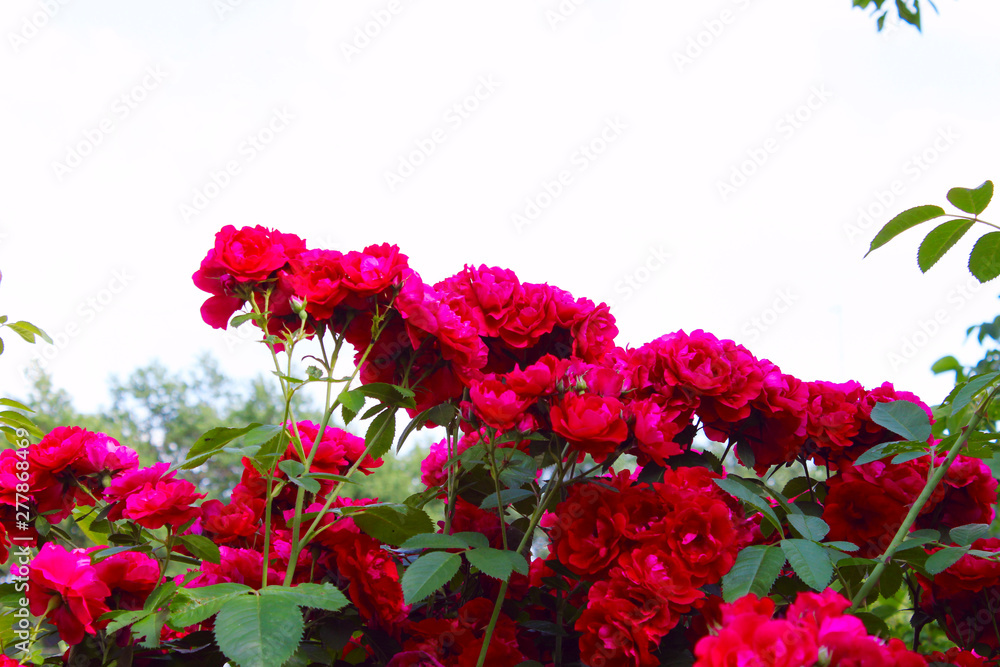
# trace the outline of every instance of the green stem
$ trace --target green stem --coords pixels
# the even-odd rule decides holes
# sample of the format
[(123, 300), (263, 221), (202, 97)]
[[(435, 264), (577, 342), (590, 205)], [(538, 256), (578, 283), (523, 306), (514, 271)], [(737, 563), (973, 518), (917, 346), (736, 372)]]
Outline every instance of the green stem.
[[(534, 531), (548, 502), (556, 491), (561, 487), (563, 474), (561, 465), (569, 449), (568, 443), (564, 448), (558, 461), (556, 477), (543, 495), (538, 505), (533, 512), (527, 528), (515, 553), (521, 553), (530, 543)], [(475, 667), (483, 667), (492, 635), (496, 626), (508, 586), (509, 579), (502, 582), (490, 621), (485, 630), (482, 647)]]
[[(1000, 387), (994, 389), (977, 410), (968, 424), (963, 428), (960, 436), (949, 451), (946, 460), (938, 466), (913, 504), (883, 555), (879, 559), (874, 569), (852, 600), (849, 611), (856, 610), (862, 604), (873, 589), (919, 515), (921, 510), (943, 478), (965, 444), (970, 434), (978, 429), (979, 424), (984, 418), (988, 407)], [(934, 456), (933, 451), (930, 456)]]

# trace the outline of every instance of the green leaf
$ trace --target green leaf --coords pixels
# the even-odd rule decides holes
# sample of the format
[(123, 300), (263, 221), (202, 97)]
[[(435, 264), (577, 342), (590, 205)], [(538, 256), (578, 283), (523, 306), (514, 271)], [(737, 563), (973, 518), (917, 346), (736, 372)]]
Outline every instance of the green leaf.
[(910, 10), (910, 9), (904, 0), (895, 0), (898, 14), (902, 20), (914, 26), (921, 31), (920, 18), (919, 0), (914, 0), (914, 10)]
[(123, 628), (151, 615), (151, 612), (143, 610), (137, 610), (133, 611), (123, 611), (114, 614), (110, 623), (106, 626), (105, 631), (109, 637), (110, 636)]
[(950, 530), (949, 534), (951, 541), (960, 546), (970, 546), (974, 542), (979, 539), (989, 536), (990, 528), (990, 524), (980, 523), (974, 523), (956, 527)]
[(756, 545), (747, 547), (740, 551), (732, 568), (722, 579), (723, 597), (726, 602), (732, 602), (742, 596), (753, 593), (760, 597), (767, 596), (787, 559), (781, 549), (774, 545)]
[(94, 508), (82, 506), (73, 509), (72, 514), (77, 527), (96, 545), (101, 545), (106, 543), (106, 536), (110, 529), (110, 525), (105, 521), (97, 521), (97, 512)]
[(394, 440), (395, 426), (395, 409), (391, 409), (380, 414), (372, 420), (366, 433), (365, 442), (371, 457), (376, 460), (382, 458), (390, 449)]
[(506, 551), (491, 548), (470, 550), (465, 552), (466, 557), (471, 565), (490, 577), (507, 582), (513, 570), (513, 565)]
[(957, 373), (963, 372), (964, 368), (954, 356), (949, 355), (937, 360), (931, 367), (932, 372), (936, 374), (953, 371)]
[(218, 546), (210, 539), (204, 536), (195, 534), (181, 535), (177, 538), (186, 546), (193, 556), (209, 563), (220, 564), (220, 551)]
[(35, 343), (35, 337), (39, 335), (46, 343), (53, 344), (52, 339), (42, 330), (29, 322), (23, 321), (11, 323), (6, 325), (20, 336), (26, 341), (33, 344)]
[(811, 541), (802, 539), (783, 539), (781, 543), (781, 548), (795, 572), (805, 584), (818, 591), (824, 590), (833, 576), (833, 567), (826, 549)]
[(376, 506), (351, 516), (356, 525), (363, 531), (376, 539), (393, 546), (400, 546), (412, 537), (433, 531), (435, 526), (426, 511), (402, 504)]
[(902, 450), (911, 450), (917, 447), (924, 450), (928, 446), (926, 442), (902, 441), (895, 441), (878, 444), (865, 451), (854, 461), (853, 465), (858, 466), (862, 465), (888, 457), (898, 453)]
[(310, 477), (311, 476), (305, 475), (307, 476), (290, 477), (289, 481), (294, 484), (301, 487), (306, 491), (313, 494), (318, 494), (321, 489), (321, 485), (319, 481)]
[(910, 441), (925, 442), (931, 435), (930, 419), (922, 407), (909, 401), (903, 400), (897, 400), (890, 402), (879, 402), (872, 409), (871, 418), (876, 423)]
[(897, 215), (883, 227), (872, 241), (869, 249), (865, 256), (886, 243), (899, 234), (923, 222), (946, 215), (944, 209), (935, 205), (925, 205), (909, 209)]
[(923, 273), (930, 269), (948, 250), (954, 246), (975, 223), (975, 221), (960, 219), (956, 219), (939, 225), (927, 235), (921, 244), (918, 251), (918, 265)]
[(385, 383), (372, 383), (360, 386), (356, 391), (368, 397), (374, 398), (382, 403), (395, 407), (412, 408), (416, 408), (416, 403), (414, 398), (415, 394), (412, 390), (402, 387)]
[(188, 469), (196, 468), (205, 462), (229, 443), (261, 426), (261, 424), (254, 423), (242, 428), (234, 428), (220, 427), (212, 429), (201, 436), (190, 449), (184, 462), (174, 468)]
[(802, 514), (789, 514), (787, 518), (790, 525), (805, 539), (820, 542), (828, 533), (830, 529), (829, 525), (820, 518)]
[(315, 583), (303, 583), (290, 588), (278, 585), (271, 585), (261, 590), (261, 595), (267, 597), (276, 597), (289, 600), (302, 607), (315, 608), (335, 612), (348, 605), (349, 601), (342, 591), (330, 583), (319, 584)]
[(929, 452), (906, 452), (898, 454), (891, 459), (891, 464), (897, 465), (920, 458), (924, 456), (928, 456)]
[(133, 551), (148, 552), (150, 548), (146, 543), (139, 545), (129, 545), (117, 547), (111, 547), (93, 551), (89, 555), (92, 563), (95, 564), (115, 554), (124, 552)]
[(303, 617), (298, 605), (292, 600), (281, 596), (269, 595), (242, 595), (226, 601), (216, 617), (214, 631), (217, 644), (225, 656), (242, 667), (279, 667), (293, 655), (301, 640), (303, 632)]
[(888, 565), (883, 571), (878, 583), (880, 595), (886, 598), (892, 598), (900, 589), (903, 579), (903, 568), (897, 561)]
[(961, 210), (976, 216), (984, 211), (990, 202), (993, 194), (993, 183), (989, 179), (975, 189), (970, 189), (958, 187), (950, 189), (947, 195), (948, 201)]
[(963, 386), (959, 390), (952, 402), (952, 415), (956, 414), (966, 407), (971, 401), (974, 396), (996, 380), (1000, 376), (1000, 372), (994, 372), (981, 375), (972, 378)]
[(35, 438), (42, 439), (45, 435), (34, 423), (31, 419), (17, 412), (10, 410), (0, 411), (0, 422), (26, 431)]
[(338, 401), (347, 409), (355, 414), (361, 411), (365, 404), (365, 395), (361, 392), (357, 390), (347, 391), (340, 393)]
[(453, 535), (455, 537), (462, 539), (472, 548), (486, 548), (489, 546), (489, 542), (485, 535), (475, 532), (461, 532)]
[(850, 613), (861, 620), (868, 635), (873, 636), (886, 637), (890, 636), (890, 631), (885, 621), (874, 614), (870, 612), (860, 611)]
[(204, 621), (217, 613), (225, 602), (238, 596), (244, 595), (253, 589), (245, 585), (236, 583), (223, 583), (199, 588), (181, 588), (172, 604), (169, 622), (176, 629), (181, 629)]
[(738, 481), (739, 477), (732, 476), (725, 478), (713, 480), (721, 489), (750, 505), (762, 513), (774, 526), (779, 531), (781, 531), (781, 524), (776, 514), (769, 504), (764, 500)]
[(931, 575), (935, 575), (947, 569), (958, 561), (969, 551), (969, 547), (946, 547), (929, 556), (925, 564), (926, 571)]
[(138, 639), (140, 646), (147, 648), (156, 648), (160, 646), (160, 641), (162, 629), (167, 620), (169, 612), (166, 608), (153, 611), (146, 611), (144, 617), (134, 623), (131, 628), (133, 639)]
[(254, 313), (242, 313), (234, 316), (229, 322), (229, 326), (233, 328), (237, 328), (246, 322), (254, 318), (255, 317)]
[(397, 452), (400, 449), (407, 438), (413, 431), (422, 428), (429, 421), (440, 426), (448, 425), (457, 413), (457, 408), (451, 403), (442, 403), (426, 410), (420, 413), (415, 417), (405, 426), (400, 435), (397, 444)]
[(503, 552), (511, 563), (513, 571), (526, 576), (529, 574), (530, 568), (528, 561), (523, 555), (515, 551), (503, 551)]
[(296, 477), (302, 474), (305, 470), (305, 466), (299, 461), (292, 459), (287, 459), (278, 463), (278, 468), (289, 477)]
[(982, 284), (1000, 276), (1000, 232), (991, 232), (982, 236), (975, 244), (970, 255), (969, 264), (969, 270)]
[(357, 412), (350, 410), (345, 404), (342, 408), (342, 415), (343, 421), (345, 426), (351, 423), (357, 416)]
[(461, 554), (436, 551), (422, 555), (409, 566), (403, 574), (401, 582), (406, 604), (413, 604), (422, 600), (451, 580), (458, 571), (462, 561)]
[(260, 473), (265, 477), (274, 460), (284, 453), (290, 440), (290, 434), (286, 428), (280, 425), (262, 425), (247, 434), (243, 439), (244, 444), (250, 448), (257, 447), (256, 451), (252, 458), (254, 464)]
[(500, 505), (507, 506), (529, 497), (534, 497), (535, 494), (530, 490), (526, 489), (514, 488), (516, 489), (506, 489), (501, 491), (499, 497), (499, 503), (496, 491), (490, 494), (480, 504), (480, 509), (490, 509), (499, 507)]
[(401, 544), (399, 548), (408, 550), (417, 549), (467, 549), (471, 546), (466, 540), (456, 535), (447, 535), (435, 533), (422, 533), (411, 537)]
[(12, 399), (6, 398), (0, 398), (0, 406), (10, 407), (19, 410), (31, 413), (34, 413), (34, 410), (23, 404), (19, 402)]

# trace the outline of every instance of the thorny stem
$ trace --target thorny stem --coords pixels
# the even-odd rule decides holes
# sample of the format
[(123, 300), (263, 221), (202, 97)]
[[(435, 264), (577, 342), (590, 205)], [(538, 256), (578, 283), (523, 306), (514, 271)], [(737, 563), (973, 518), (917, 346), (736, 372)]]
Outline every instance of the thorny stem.
[(876, 566), (852, 600), (850, 610), (855, 610), (862, 604), (878, 582), (884, 571), (916, 520), (920, 512), (959, 454), (971, 433), (977, 430), (980, 423), (985, 417), (988, 407), (1000, 389), (998, 385), (977, 409), (969, 423), (963, 428), (960, 436), (949, 451), (946, 459), (931, 475), (926, 485), (912, 505), (903, 521), (883, 555), (879, 558)]

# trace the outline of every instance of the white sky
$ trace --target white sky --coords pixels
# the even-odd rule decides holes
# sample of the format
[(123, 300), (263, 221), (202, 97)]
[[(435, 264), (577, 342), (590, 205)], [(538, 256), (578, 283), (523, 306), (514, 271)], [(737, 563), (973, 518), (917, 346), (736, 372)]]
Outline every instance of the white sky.
[[(262, 224), (305, 237), (311, 246), (348, 250), (383, 241), (396, 242), (427, 281), (437, 281), (471, 263), (511, 267), (524, 281), (547, 282), (598, 301), (614, 301), (621, 343), (636, 346), (672, 330), (701, 328), (737, 341), (803, 379), (857, 380), (870, 387), (887, 380), (937, 403), (950, 385), (928, 371), (935, 358), (962, 349), (966, 327), (998, 315), (996, 283), (965, 294), (971, 234), (925, 277), (916, 267), (917, 230), (861, 261), (872, 235), (894, 214), (917, 204), (944, 203), (947, 188), (999, 178), (1000, 129), (997, 125), (1000, 5), (990, 0), (942, 0), (940, 17), (928, 10), (923, 35), (906, 26), (877, 35), (870, 15), (841, 0), (822, 3), (732, 0), (687, 3), (563, 0), (574, 12), (552, 25), (559, 2), (236, 0), (47, 0), (4, 0), (0, 13), (0, 313), (35, 322), (61, 341), (46, 353), (55, 379), (85, 411), (106, 403), (106, 377), (158, 359), (175, 369), (186, 368), (203, 349), (214, 353), (229, 373), (245, 378), (270, 369), (262, 347), (203, 325), (198, 309), (205, 296), (189, 280), (220, 227)], [(0, 395), (22, 396), (28, 388), (19, 371), (38, 351), (6, 332), (7, 350), (0, 361)], [(391, 188), (385, 176), (421, 144), (435, 149), (412, 173)], [(754, 154), (764, 164), (724, 199), (718, 186)], [(518, 228), (511, 219), (546, 190), (561, 190), (531, 222)], [(860, 208), (878, 205), (881, 191), (888, 208), (850, 236)], [(704, 47), (686, 64), (677, 57), (700, 39)], [(348, 50), (366, 24), (375, 36)]]

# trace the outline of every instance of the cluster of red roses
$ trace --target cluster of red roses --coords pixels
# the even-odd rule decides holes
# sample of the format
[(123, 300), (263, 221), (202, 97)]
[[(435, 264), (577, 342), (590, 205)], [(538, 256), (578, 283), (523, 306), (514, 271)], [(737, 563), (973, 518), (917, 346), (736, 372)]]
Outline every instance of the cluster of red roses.
[[(510, 270), (473, 266), (432, 286), (424, 283), (395, 245), (373, 245), (357, 253), (309, 249), (299, 237), (259, 227), (225, 227), (193, 278), (210, 295), (201, 310), (205, 322), (222, 329), (249, 302), (274, 346), (288, 342), (282, 336), (339, 334), (356, 348), (361, 381), (403, 385), (417, 394), (411, 415), (449, 401), (458, 405), (462, 432), (457, 444), (436, 443), (422, 466), (422, 482), (448, 502), (450, 533), (482, 533), (495, 549), (517, 533), (495, 509), (483, 509), (462, 494), (448, 496), (447, 481), (475, 471), (456, 456), (479, 444), (516, 448), (529, 458), (558, 436), (571, 469), (589, 456), (600, 465), (630, 453), (644, 470), (568, 480), (562, 495), (538, 523), (549, 539), (548, 556), (530, 558), (528, 575), (512, 573), (489, 643), (486, 665), (512, 667), (528, 659), (551, 663), (557, 641), (564, 660), (608, 667), (660, 665), (662, 647), (680, 634), (702, 665), (927, 664), (896, 641), (884, 643), (869, 637), (858, 619), (843, 614), (848, 603), (833, 593), (803, 594), (776, 619), (774, 602), (749, 596), (721, 609), (717, 586), (744, 547), (782, 538), (776, 533), (765, 536), (754, 517), (714, 482), (721, 476), (704, 467), (680, 467), (675, 456), (688, 455), (697, 429), (714, 441), (735, 443), (738, 457), (759, 472), (796, 461), (825, 467), (833, 476), (811, 487), (830, 529), (829, 539), (855, 542), (862, 556), (880, 555), (927, 479), (927, 456), (904, 463), (853, 463), (865, 450), (897, 437), (871, 420), (876, 403), (918, 399), (887, 384), (869, 391), (857, 383), (802, 382), (735, 343), (702, 331), (670, 333), (636, 349), (615, 346), (617, 328), (608, 308), (545, 284), (522, 283)], [(108, 502), (107, 519), (117, 525), (181, 528), (219, 544), (220, 563), (204, 562), (188, 588), (235, 581), (256, 588), (282, 582), (295, 559), (292, 584), (329, 581), (348, 592), (357, 634), (343, 650), (368, 664), (423, 667), (474, 666), (482, 648), (500, 584), (480, 572), (444, 586), (431, 604), (405, 605), (399, 570), (411, 557), (364, 533), (350, 517), (321, 514), (321, 531), (294, 557), (292, 538), (298, 488), (280, 466), (269, 479), (249, 458), (227, 502), (208, 499), (162, 464), (140, 469), (134, 453), (104, 435), (59, 428), (29, 450), (27, 462), (7, 451), (0, 453), (0, 513), (9, 527), (16, 488), (28, 490), (34, 511), (57, 523), (76, 506)], [(135, 609), (163, 577), (158, 561), (140, 552), (122, 552), (91, 563), (93, 550), (71, 551), (46, 543), (32, 567), (32, 610), (53, 622), (66, 642), (75, 643), (107, 624), (98, 617), (110, 609)], [(976, 621), (985, 596), (1000, 598), (1000, 569), (970, 554), (925, 585), (924, 605), (934, 615), (958, 614), (948, 631), (965, 648), (996, 629)], [(320, 489), (307, 494), (306, 514), (322, 510), (338, 476), (355, 466), (367, 473), (382, 463), (364, 456), (365, 441), (340, 429), (299, 422), (288, 426), (294, 438), (278, 461), (310, 462)], [(980, 460), (961, 456), (922, 513), (917, 527), (950, 527), (993, 520), (997, 483)], [(987, 664), (976, 656), (954, 653), (956, 664)], [(976, 547), (1000, 552), (1000, 541), (980, 541)], [(333, 508), (372, 503), (336, 498)], [(390, 658), (379, 653), (389, 644), (399, 648)], [(8, 540), (0, 529), (0, 557)], [(539, 486), (552, 481), (537, 471)], [(182, 539), (173, 549), (187, 554)]]
[(651, 653), (684, 616), (706, 600), (705, 586), (717, 584), (731, 568), (740, 549), (751, 543), (753, 524), (746, 519), (738, 503), (712, 483), (718, 475), (700, 466), (665, 470), (663, 481), (641, 486), (627, 470), (602, 480), (607, 485), (587, 484), (572, 486), (568, 495), (542, 523), (552, 541), (550, 558), (583, 581), (592, 582), (575, 629), (581, 633), (580, 653), (586, 664), (658, 665), (659, 661)]
[(850, 601), (828, 588), (824, 593), (800, 593), (788, 607), (783, 618), (774, 619), (775, 605), (772, 599), (748, 595), (731, 604), (724, 604), (717, 610), (718, 616), (710, 621), (716, 630), (695, 646), (696, 667), (728, 667), (734, 665), (767, 665), (771, 667), (808, 667), (814, 665), (863, 665), (873, 667), (926, 667), (927, 663), (924, 658), (908, 650), (901, 640), (894, 638), (885, 643), (869, 636), (861, 620), (843, 613), (850, 605)]
[[(950, 639), (963, 646), (984, 645), (994, 652), (1000, 650), (1000, 634), (997, 630), (997, 618), (1000, 613), (1000, 562), (966, 554), (949, 568), (930, 579), (920, 576), (918, 580), (923, 590), (921, 601), (922, 609), (931, 616), (942, 619), (945, 630)], [(973, 549), (995, 553), (1000, 552), (1000, 538), (984, 538), (975, 541), (970, 545)], [(930, 553), (938, 552), (941, 548), (935, 548)]]

